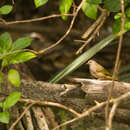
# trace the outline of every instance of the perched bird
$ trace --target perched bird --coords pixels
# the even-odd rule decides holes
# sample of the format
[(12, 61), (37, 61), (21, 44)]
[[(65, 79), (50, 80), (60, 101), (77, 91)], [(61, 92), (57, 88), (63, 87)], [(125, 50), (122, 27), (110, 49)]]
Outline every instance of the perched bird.
[(93, 60), (89, 60), (87, 64), (89, 64), (89, 70), (91, 75), (96, 78), (102, 80), (108, 80), (106, 79), (111, 80), (112, 80), (112, 77), (111, 77), (109, 72), (102, 66), (95, 61)]

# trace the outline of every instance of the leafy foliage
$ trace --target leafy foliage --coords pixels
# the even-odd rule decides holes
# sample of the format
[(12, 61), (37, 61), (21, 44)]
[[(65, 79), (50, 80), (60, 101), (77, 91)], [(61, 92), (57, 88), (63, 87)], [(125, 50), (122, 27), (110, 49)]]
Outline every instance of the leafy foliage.
[(12, 11), (13, 7), (10, 5), (5, 5), (1, 7), (0, 10), (0, 15), (4, 15), (8, 14)]
[(12, 41), (11, 37), (9, 33), (6, 32), (1, 35), (0, 36), (0, 54), (2, 54), (7, 52), (11, 49)]
[[(70, 9), (72, 4), (72, 0), (62, 0), (60, 4), (59, 9), (62, 15), (63, 14), (67, 14), (68, 13)], [(62, 16), (62, 19), (65, 20), (67, 19), (67, 16)]]
[[(31, 38), (25, 37), (17, 39), (14, 43), (12, 43), (12, 39), (9, 33), (7, 32), (6, 32), (0, 35), (0, 59), (2, 60), (0, 72), (0, 84), (2, 84), (3, 80), (4, 76), (3, 78), (2, 72), (3, 68), (4, 68), (10, 64), (16, 64), (24, 62), (29, 60), (37, 56), (34, 53), (30, 52), (25, 52), (25, 51), (21, 49), (23, 49), (27, 47), (31, 44), (32, 40)], [(13, 92), (4, 100), (6, 101), (0, 102), (0, 107), (3, 108), (3, 112), (0, 113), (0, 122), (4, 123), (8, 123), (10, 117), (8, 112), (5, 110), (10, 108), (17, 103), (21, 95), (21, 93), (19, 92)], [(17, 87), (19, 87), (21, 83), (20, 78), (19, 72), (18, 71), (14, 69), (10, 69), (8, 72), (8, 79), (11, 84)]]
[(20, 76), (18, 71), (14, 69), (10, 69), (8, 72), (8, 79), (14, 86), (19, 87), (21, 82), (20, 81)]
[(6, 32), (7, 33), (2, 33), (4, 34), (0, 35), (0, 59), (2, 59), (2, 67), (4, 67), (8, 65), (9, 64), (16, 64), (24, 62), (29, 60), (35, 57), (37, 56), (34, 53), (30, 52), (24, 52), (20, 49), (23, 49), (27, 47), (31, 44), (32, 40), (31, 38), (23, 37), (25, 38), (20, 38), (17, 40), (12, 44), (12, 40), (10, 34)]
[[(115, 12), (119, 11), (121, 7), (120, 0), (104, 0), (104, 8), (112, 12)], [(130, 3), (130, 0), (124, 0), (126, 6), (127, 5)]]
[(24, 37), (25, 38), (20, 38), (15, 41), (12, 46), (12, 50), (14, 51), (15, 50), (19, 50), (27, 47), (31, 44), (32, 40), (32, 38)]
[[(115, 22), (113, 26), (113, 33), (117, 35), (120, 33), (121, 25), (121, 13), (118, 13), (114, 16)], [(130, 24), (129, 11), (130, 7), (129, 9), (128, 7), (125, 13), (125, 21), (124, 32), (128, 31), (130, 28)]]
[(9, 118), (10, 116), (8, 112), (0, 112), (0, 122), (8, 124), (9, 122)]
[(47, 0), (34, 0), (34, 3), (37, 8), (47, 3), (49, 1)]
[(87, 16), (92, 19), (96, 19), (97, 13), (97, 5), (93, 4), (92, 4), (85, 2), (82, 7), (82, 9), (86, 16)]
[(104, 8), (112, 12), (116, 12), (120, 10), (120, 0), (105, 0), (104, 3)]
[(21, 96), (21, 93), (19, 92), (14, 92), (10, 94), (5, 100), (3, 104), (4, 104), (3, 107), (3, 109), (8, 109), (15, 105), (17, 103)]
[(17, 64), (28, 61), (29, 60), (36, 57), (36, 55), (34, 53), (30, 52), (19, 52), (12, 54), (7, 57), (8, 63), (11, 64)]

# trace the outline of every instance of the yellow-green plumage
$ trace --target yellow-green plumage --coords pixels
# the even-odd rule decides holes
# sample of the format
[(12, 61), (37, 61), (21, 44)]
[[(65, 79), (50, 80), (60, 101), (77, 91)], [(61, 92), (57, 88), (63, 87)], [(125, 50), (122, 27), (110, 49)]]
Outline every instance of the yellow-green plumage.
[(112, 77), (111, 77), (109, 72), (103, 67), (95, 61), (94, 60), (90, 60), (88, 61), (89, 67), (89, 69), (92, 76), (98, 79), (105, 80), (107, 79), (112, 80)]

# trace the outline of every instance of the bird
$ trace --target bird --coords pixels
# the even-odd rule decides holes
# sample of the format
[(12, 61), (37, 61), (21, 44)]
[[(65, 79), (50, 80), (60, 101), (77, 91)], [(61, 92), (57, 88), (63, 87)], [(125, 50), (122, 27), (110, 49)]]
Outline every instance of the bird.
[(94, 60), (90, 60), (86, 63), (89, 65), (89, 70), (91, 75), (95, 78), (101, 80), (112, 80), (112, 77), (108, 71), (102, 66)]

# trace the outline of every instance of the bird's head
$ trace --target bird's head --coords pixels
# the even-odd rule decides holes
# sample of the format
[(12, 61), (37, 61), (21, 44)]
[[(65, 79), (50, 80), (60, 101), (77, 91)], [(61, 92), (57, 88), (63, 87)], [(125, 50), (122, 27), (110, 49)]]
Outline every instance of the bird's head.
[(90, 65), (97, 63), (93, 60), (90, 60), (86, 63)]

